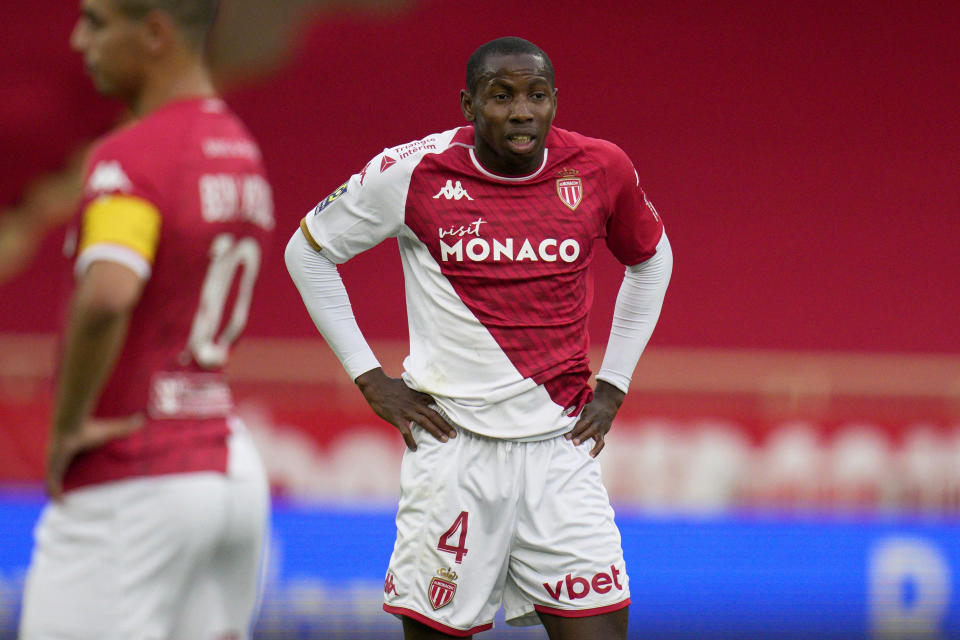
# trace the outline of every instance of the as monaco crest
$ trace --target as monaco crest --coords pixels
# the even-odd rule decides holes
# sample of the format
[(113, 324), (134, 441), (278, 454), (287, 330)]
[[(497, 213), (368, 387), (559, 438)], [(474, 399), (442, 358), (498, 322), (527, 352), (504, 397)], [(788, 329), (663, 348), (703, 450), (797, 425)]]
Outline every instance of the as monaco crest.
[(429, 599), (435, 611), (436, 610), (442, 608), (451, 602), (457, 588), (456, 583), (435, 576), (430, 582), (428, 589)]
[(572, 210), (575, 210), (582, 200), (582, 182), (580, 178), (559, 178), (556, 183), (557, 193), (561, 201)]

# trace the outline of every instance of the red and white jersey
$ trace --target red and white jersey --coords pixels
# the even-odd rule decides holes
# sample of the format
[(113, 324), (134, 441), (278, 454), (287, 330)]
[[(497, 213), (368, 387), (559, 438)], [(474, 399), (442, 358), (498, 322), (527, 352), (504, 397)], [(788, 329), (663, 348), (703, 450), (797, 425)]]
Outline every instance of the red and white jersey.
[(309, 237), (333, 263), (341, 263), (389, 237), (397, 237), (404, 271), (411, 354), (404, 360), (404, 379), (413, 388), (429, 394), (453, 422), (479, 434), (497, 438), (537, 439), (568, 430), (590, 397), (587, 324), (592, 292), (587, 272), (597, 239), (603, 238), (615, 257), (625, 265), (639, 264), (652, 256), (662, 232), (662, 223), (640, 188), (637, 174), (624, 152), (613, 144), (553, 127), (548, 136), (543, 165), (526, 177), (498, 177), (481, 166), (474, 153), (472, 126), (432, 135), (415, 142), (384, 150), (304, 218)]
[(75, 458), (65, 478), (66, 488), (127, 477), (226, 469), (227, 416), (232, 409), (230, 392), (219, 372), (245, 324), (253, 288), (274, 221), (272, 194), (265, 174), (259, 149), (243, 125), (219, 99), (193, 99), (171, 103), (103, 139), (93, 150), (89, 163), (80, 215), (74, 228), (77, 276), (96, 260), (109, 260), (125, 264), (148, 280), (132, 317), (123, 350), (93, 412), (94, 417), (119, 417), (143, 412), (148, 420), (143, 430)]

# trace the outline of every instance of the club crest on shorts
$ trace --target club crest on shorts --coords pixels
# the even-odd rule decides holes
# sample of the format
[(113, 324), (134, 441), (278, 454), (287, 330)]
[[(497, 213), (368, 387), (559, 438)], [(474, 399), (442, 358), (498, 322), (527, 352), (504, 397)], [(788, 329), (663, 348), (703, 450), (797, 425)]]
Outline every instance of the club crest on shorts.
[(583, 191), (581, 178), (576, 177), (579, 172), (573, 169), (566, 168), (557, 173), (558, 177), (556, 184), (556, 188), (558, 196), (565, 205), (572, 210), (575, 210), (582, 200), (582, 195)]
[(443, 568), (438, 571), (438, 576), (432, 578), (428, 587), (428, 593), (429, 599), (434, 610), (438, 610), (451, 602), (455, 594), (457, 587), (456, 580), (458, 576), (456, 572)]

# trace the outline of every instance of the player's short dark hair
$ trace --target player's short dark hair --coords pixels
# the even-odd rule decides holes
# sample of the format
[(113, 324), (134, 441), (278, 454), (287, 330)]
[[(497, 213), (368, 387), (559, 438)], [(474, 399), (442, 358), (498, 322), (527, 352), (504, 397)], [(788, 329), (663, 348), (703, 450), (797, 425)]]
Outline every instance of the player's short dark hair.
[(136, 18), (141, 18), (151, 11), (156, 10), (162, 11), (171, 16), (194, 45), (201, 45), (205, 40), (216, 18), (220, 4), (219, 0), (114, 0), (115, 5), (123, 14)]
[(484, 69), (487, 59), (492, 56), (505, 55), (526, 54), (541, 58), (550, 84), (554, 85), (554, 69), (551, 61), (547, 55), (541, 48), (529, 41), (518, 37), (502, 37), (490, 41), (477, 48), (468, 60), (466, 70), (466, 88), (474, 96), (479, 78)]

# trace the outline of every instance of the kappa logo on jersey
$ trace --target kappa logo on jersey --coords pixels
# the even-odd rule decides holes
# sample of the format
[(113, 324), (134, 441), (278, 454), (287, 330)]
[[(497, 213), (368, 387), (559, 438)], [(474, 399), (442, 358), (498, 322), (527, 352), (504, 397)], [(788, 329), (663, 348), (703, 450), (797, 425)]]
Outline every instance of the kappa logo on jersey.
[(385, 579), (384, 586), (384, 593), (388, 595), (392, 595), (396, 596), (399, 595), (395, 585), (395, 580), (394, 576), (392, 572), (388, 572)]
[(380, 168), (380, 173), (382, 173), (391, 166), (397, 162), (395, 159), (387, 155), (384, 155), (381, 161)]
[(347, 191), (348, 183), (345, 182), (316, 206), (313, 212), (315, 215), (318, 214), (330, 204), (340, 197)]
[(449, 604), (452, 600), (457, 589), (456, 581), (459, 576), (453, 571), (442, 567), (438, 572), (438, 576), (431, 579), (428, 588), (428, 593), (429, 599), (434, 610), (437, 610)]
[(88, 192), (112, 192), (116, 191), (127, 192), (132, 191), (132, 184), (120, 165), (119, 161), (100, 161), (91, 173), (87, 185)]
[(447, 180), (446, 185), (432, 198), (438, 199), (442, 196), (449, 200), (454, 199), (459, 201), (464, 197), (472, 201), (473, 199), (462, 186), (460, 181)]
[(621, 591), (623, 587), (617, 578), (621, 572), (614, 565), (610, 565), (610, 573), (598, 572), (590, 580), (580, 577), (575, 577), (568, 573), (564, 578), (557, 581), (555, 585), (545, 582), (543, 586), (551, 598), (557, 601), (561, 599), (565, 587), (567, 600), (583, 599), (592, 591), (598, 594), (606, 594), (614, 588)]

